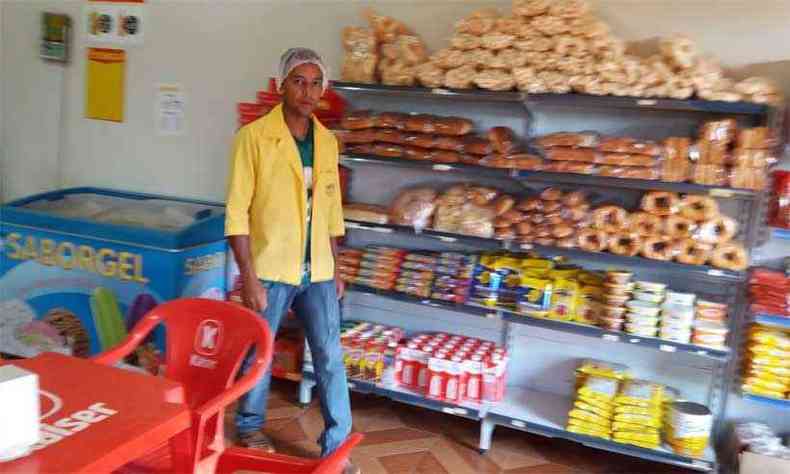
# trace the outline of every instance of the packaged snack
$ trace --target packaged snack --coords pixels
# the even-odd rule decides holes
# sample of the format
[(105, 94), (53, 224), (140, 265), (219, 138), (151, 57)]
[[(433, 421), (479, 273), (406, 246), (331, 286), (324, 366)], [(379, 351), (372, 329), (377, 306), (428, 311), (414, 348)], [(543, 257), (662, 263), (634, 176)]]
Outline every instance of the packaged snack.
[(554, 280), (554, 285), (551, 297), (551, 308), (549, 314), (550, 319), (555, 319), (568, 321), (575, 317), (578, 303), (579, 291), (579, 286), (578, 281), (559, 278)]
[(592, 376), (586, 379), (583, 386), (579, 388), (578, 393), (591, 399), (597, 399), (606, 402), (613, 402), (618, 390), (619, 382), (614, 379)]
[(611, 425), (611, 420), (604, 416), (599, 415), (595, 413), (582, 410), (575, 408), (569, 411), (569, 417), (595, 424), (600, 426), (603, 428), (609, 428)]
[(643, 380), (633, 379), (624, 382), (619, 393), (615, 399), (616, 403), (624, 405), (631, 405), (640, 407), (649, 408), (660, 404), (663, 396), (663, 386), (653, 382)]
[(518, 293), (518, 310), (526, 312), (533, 311), (545, 311), (549, 309), (550, 305), (553, 285), (551, 280), (547, 280), (522, 276)]
[(593, 359), (584, 359), (576, 370), (580, 373), (590, 376), (609, 378), (617, 380), (625, 380), (631, 378), (631, 372), (629, 367), (625, 365), (616, 363)]

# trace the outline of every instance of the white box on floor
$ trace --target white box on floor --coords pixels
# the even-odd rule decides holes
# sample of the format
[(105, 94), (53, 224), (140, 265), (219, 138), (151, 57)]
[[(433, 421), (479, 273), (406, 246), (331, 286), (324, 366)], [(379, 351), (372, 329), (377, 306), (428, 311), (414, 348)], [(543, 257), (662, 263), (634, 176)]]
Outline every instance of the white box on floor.
[(739, 474), (785, 474), (790, 473), (790, 460), (747, 452), (740, 453)]
[(9, 364), (0, 366), (0, 427), (0, 462), (16, 458), (26, 454), (39, 440), (39, 419), (40, 415), (38, 375)]

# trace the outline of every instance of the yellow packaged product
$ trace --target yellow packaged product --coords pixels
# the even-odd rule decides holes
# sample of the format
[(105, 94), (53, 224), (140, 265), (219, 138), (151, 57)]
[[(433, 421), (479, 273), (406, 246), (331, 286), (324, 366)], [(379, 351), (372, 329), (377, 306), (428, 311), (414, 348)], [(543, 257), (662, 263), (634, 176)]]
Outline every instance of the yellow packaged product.
[(591, 399), (595, 399), (610, 403), (612, 402), (618, 390), (619, 383), (620, 382), (614, 379), (595, 376), (590, 376), (584, 381), (584, 385), (578, 389), (578, 394)]
[(742, 384), (742, 391), (756, 395), (780, 399), (785, 399), (785, 392), (766, 389), (762, 387), (748, 384)]
[(767, 344), (750, 344), (748, 347), (751, 352), (756, 355), (761, 356), (767, 356), (787, 360), (785, 359), (790, 359), (790, 350), (783, 350), (774, 346)]
[(669, 414), (669, 422), (666, 428), (667, 440), (677, 453), (689, 452), (702, 453), (709, 442), (713, 419), (711, 411), (704, 405), (691, 402), (675, 402), (670, 405)]
[(616, 441), (635, 441), (648, 444), (655, 447), (659, 446), (661, 442), (660, 435), (656, 433), (625, 432), (616, 432), (613, 433), (613, 439)]
[(554, 279), (554, 286), (551, 299), (551, 307), (549, 313), (549, 318), (558, 320), (569, 321), (575, 317), (578, 301), (579, 287), (578, 282), (561, 278)]
[(591, 376), (609, 378), (619, 380), (623, 380), (631, 378), (631, 372), (629, 367), (623, 364), (594, 359), (583, 359), (576, 372)]
[(614, 413), (611, 408), (606, 408), (589, 404), (584, 401), (580, 400), (576, 400), (573, 406), (578, 409), (593, 413), (606, 418), (610, 420)]
[(554, 268), (555, 264), (552, 260), (542, 259), (534, 259), (528, 258), (522, 260), (522, 268), (527, 269), (535, 269), (550, 270)]
[(663, 386), (653, 382), (643, 380), (633, 379), (624, 382), (618, 395), (616, 396), (615, 401), (617, 404), (647, 407), (653, 406), (661, 404), (663, 397)]
[(783, 358), (765, 355), (760, 355), (752, 354), (748, 360), (753, 364), (766, 365), (774, 367), (783, 368), (790, 368), (790, 359), (783, 359)]
[(581, 402), (596, 408), (604, 412), (613, 414), (614, 407), (615, 407), (614, 403), (610, 402), (604, 400), (599, 398), (586, 396), (578, 393), (576, 401)]
[(526, 268), (521, 271), (522, 277), (526, 277), (546, 279), (548, 274), (548, 270), (531, 268)]
[(631, 440), (624, 440), (620, 441), (617, 441), (623, 444), (627, 444), (648, 449), (656, 449), (660, 447), (660, 443), (658, 444), (654, 444), (637, 441)]
[(643, 407), (631, 405), (618, 405), (614, 410), (614, 414), (630, 414), (641, 415), (655, 418), (660, 419), (662, 411), (660, 406)]
[(590, 299), (597, 301), (601, 301), (603, 297), (604, 293), (604, 287), (600, 286), (581, 284), (580, 289), (580, 294)]
[(790, 368), (786, 368), (757, 364), (749, 364), (749, 371), (751, 372), (768, 375), (777, 379), (782, 380), (786, 380), (790, 381)]
[(615, 414), (613, 418), (614, 422), (624, 422), (643, 425), (657, 429), (661, 428), (662, 424), (661, 419), (657, 419), (651, 416), (638, 415), (625, 413), (621, 413), (619, 414)]
[(782, 392), (787, 391), (790, 387), (788, 383), (777, 381), (773, 381), (765, 378), (755, 377), (746, 377), (743, 382), (747, 385), (751, 385), (763, 388), (767, 390), (779, 391)]
[(599, 273), (584, 270), (579, 272), (577, 276), (577, 280), (582, 284), (586, 286), (601, 287), (605, 280), (605, 276)]
[(790, 335), (782, 331), (760, 328), (758, 329), (753, 329), (750, 333), (750, 342), (753, 342), (757, 344), (771, 346), (783, 350), (790, 350)]
[(577, 277), (581, 271), (581, 268), (573, 266), (558, 266), (549, 271), (548, 276), (554, 279), (573, 280), (575, 283)]
[(609, 426), (605, 426), (598, 424), (575, 418), (568, 418), (568, 426), (575, 426), (578, 428), (583, 429), (587, 431), (595, 431), (607, 435), (611, 434), (611, 429)]
[(519, 311), (544, 311), (549, 309), (553, 282), (550, 280), (529, 277), (522, 275), (520, 280), (517, 305)]
[(610, 434), (606, 432), (595, 430), (588, 430), (581, 427), (577, 425), (570, 425), (567, 427), (567, 431), (578, 434), (602, 438), (607, 440), (611, 440)]
[(600, 303), (582, 295), (577, 304), (576, 314), (572, 319), (572, 321), (582, 324), (591, 325), (595, 325), (598, 321), (603, 311), (603, 307)]
[(568, 415), (569, 417), (595, 424), (600, 426), (603, 428), (609, 429), (611, 425), (611, 421), (610, 418), (603, 416), (590, 412), (575, 408), (570, 411)]
[(637, 432), (659, 434), (659, 429), (654, 427), (649, 427), (642, 425), (628, 422), (614, 421), (612, 424), (612, 430), (622, 432)]

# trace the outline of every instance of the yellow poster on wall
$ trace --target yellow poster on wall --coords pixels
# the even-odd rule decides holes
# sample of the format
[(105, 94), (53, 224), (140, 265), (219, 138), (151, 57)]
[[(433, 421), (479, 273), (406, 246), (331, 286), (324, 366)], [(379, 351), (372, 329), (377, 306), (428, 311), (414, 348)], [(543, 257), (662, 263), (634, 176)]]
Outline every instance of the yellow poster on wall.
[(124, 117), (124, 91), (126, 54), (124, 50), (97, 48), (88, 48), (87, 52), (86, 71), (85, 114), (86, 118), (122, 122)]

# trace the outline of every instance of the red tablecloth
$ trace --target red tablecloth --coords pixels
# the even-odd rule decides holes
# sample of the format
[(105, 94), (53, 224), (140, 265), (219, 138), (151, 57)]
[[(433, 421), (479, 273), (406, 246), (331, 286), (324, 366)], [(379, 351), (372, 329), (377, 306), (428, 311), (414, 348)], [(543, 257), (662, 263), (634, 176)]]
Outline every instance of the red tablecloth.
[(42, 444), (47, 444), (24, 458), (0, 464), (0, 473), (28, 474), (35, 473), (99, 473), (112, 471), (160, 446), (190, 426), (190, 414), (185, 404), (183, 390), (180, 384), (161, 378), (100, 365), (87, 360), (51, 353), (46, 353), (30, 359), (5, 362), (38, 374), (41, 397)]

